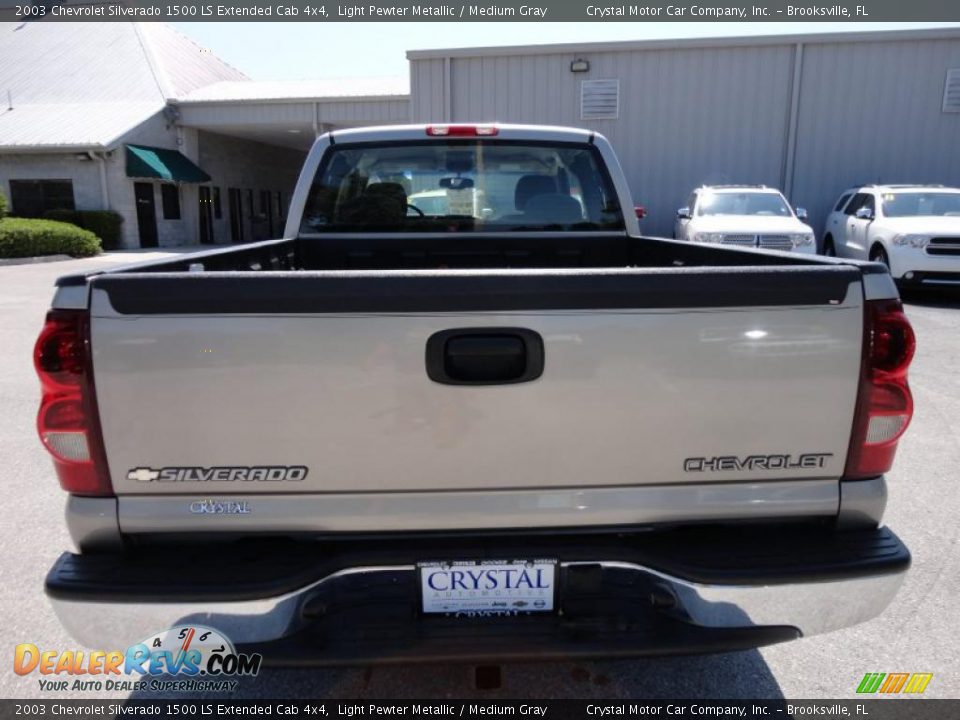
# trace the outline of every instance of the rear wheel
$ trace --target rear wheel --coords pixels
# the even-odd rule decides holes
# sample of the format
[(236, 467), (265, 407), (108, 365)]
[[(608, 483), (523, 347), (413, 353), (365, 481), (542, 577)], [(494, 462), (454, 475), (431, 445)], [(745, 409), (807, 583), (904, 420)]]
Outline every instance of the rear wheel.
[(828, 235), (824, 240), (823, 253), (824, 256), (833, 257), (837, 256), (836, 250), (832, 236)]

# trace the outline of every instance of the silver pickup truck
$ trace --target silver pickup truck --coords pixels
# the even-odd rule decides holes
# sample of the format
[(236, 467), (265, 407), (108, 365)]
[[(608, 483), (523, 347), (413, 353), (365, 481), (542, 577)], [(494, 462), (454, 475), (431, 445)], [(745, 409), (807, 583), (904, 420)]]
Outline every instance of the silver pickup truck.
[(890, 275), (877, 263), (693, 244), (640, 236), (627, 184), (610, 144), (597, 133), (574, 129), (500, 125), (421, 125), (331, 132), (316, 139), (293, 196), (284, 238), (61, 279), (34, 354), (43, 394), (37, 427), (68, 497), (66, 519), (79, 553), (64, 553), (49, 572), (45, 588), (63, 624), (81, 643), (121, 646), (178, 624), (202, 623), (273, 663), (338, 663), (640, 655), (750, 648), (841, 628), (873, 618), (891, 602), (909, 568), (909, 551), (881, 521), (886, 499), (885, 476), (913, 410), (906, 375), (915, 342)]

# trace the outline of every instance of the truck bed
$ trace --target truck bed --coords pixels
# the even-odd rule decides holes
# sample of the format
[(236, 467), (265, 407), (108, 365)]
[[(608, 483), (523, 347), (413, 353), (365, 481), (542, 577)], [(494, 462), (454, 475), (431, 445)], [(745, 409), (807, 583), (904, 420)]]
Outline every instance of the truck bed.
[[(821, 257), (800, 256), (786, 252), (746, 250), (739, 248), (696, 244), (665, 239), (604, 234), (544, 233), (537, 237), (528, 232), (516, 237), (501, 233), (489, 236), (464, 234), (415, 236), (347, 235), (317, 238), (288, 238), (217, 248), (169, 259), (140, 263), (104, 271), (109, 274), (185, 272), (200, 264), (205, 272), (444, 269), (607, 268), (731, 267), (808, 266), (822, 267), (837, 263), (848, 267), (857, 263)], [(90, 274), (60, 277), (59, 286), (84, 284)]]
[[(123, 530), (136, 533), (216, 527), (232, 518), (183, 513), (184, 497), (257, 497), (258, 509), (244, 527), (267, 530), (340, 531), (626, 525), (703, 519), (830, 516), (835, 513), (856, 396), (863, 321), (862, 266), (771, 253), (728, 250), (653, 239), (586, 237), (495, 242), (491, 247), (457, 241), (457, 254), (438, 240), (277, 240), (60, 281), (62, 291), (89, 282), (94, 370), (106, 450)], [(431, 337), (451, 331), (483, 340), (518, 329), (542, 339), (542, 373), (527, 383), (437, 383), (429, 371)], [(257, 481), (265, 468), (288, 468), (272, 481)]]
[(859, 280), (861, 273), (882, 270), (875, 265), (770, 251), (749, 251), (650, 238), (545, 235), (541, 238), (360, 237), (274, 240), (116, 268), (98, 274), (65, 276), (57, 280), (60, 288), (93, 286), (107, 290), (112, 307), (122, 314), (180, 313), (443, 311), (604, 308), (726, 307), (755, 305), (838, 304), (852, 280)]

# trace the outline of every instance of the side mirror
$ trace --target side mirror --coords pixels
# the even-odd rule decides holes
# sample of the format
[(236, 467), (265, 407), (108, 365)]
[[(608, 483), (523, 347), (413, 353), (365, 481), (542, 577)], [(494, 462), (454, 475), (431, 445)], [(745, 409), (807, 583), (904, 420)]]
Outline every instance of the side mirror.
[(677, 218), (682, 219), (691, 219), (692, 217), (691, 209), (685, 206), (677, 209)]
[(645, 207), (641, 206), (634, 207), (636, 216), (638, 220), (646, 218), (647, 213)]
[(795, 213), (796, 211), (796, 217), (800, 220), (808, 220), (808, 212), (805, 208), (797, 207)]
[(874, 212), (868, 207), (859, 207), (855, 214), (856, 218), (864, 220), (872, 220), (874, 217)]

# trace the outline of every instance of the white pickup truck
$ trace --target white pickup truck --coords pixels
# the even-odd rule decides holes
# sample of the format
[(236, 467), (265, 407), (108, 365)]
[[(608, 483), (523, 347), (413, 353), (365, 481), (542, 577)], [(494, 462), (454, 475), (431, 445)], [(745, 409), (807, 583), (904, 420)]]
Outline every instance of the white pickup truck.
[[(46, 590), (63, 624), (81, 643), (118, 647), (185, 622), (203, 624), (276, 664), (636, 655), (748, 648), (842, 628), (875, 617), (892, 601), (910, 564), (909, 551), (881, 521), (886, 499), (885, 475), (913, 409), (906, 377), (915, 339), (883, 264), (639, 237), (626, 180), (607, 140), (584, 130), (502, 125), (434, 125), (336, 131), (318, 138), (304, 165), (283, 238), (61, 279), (34, 354), (43, 392), (37, 427), (68, 496), (66, 518), (79, 552), (63, 554), (48, 574)], [(449, 201), (422, 208), (409, 200), (439, 190)]]

